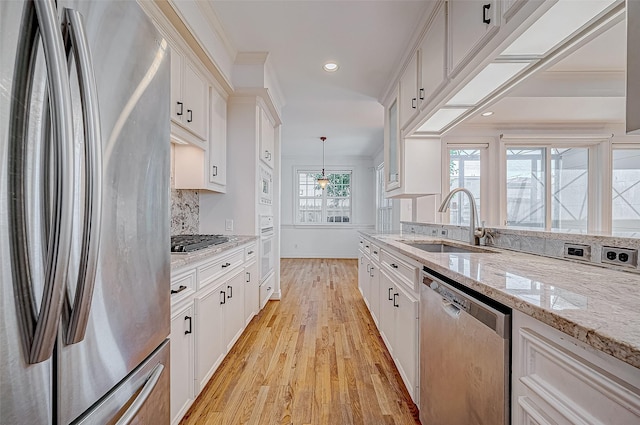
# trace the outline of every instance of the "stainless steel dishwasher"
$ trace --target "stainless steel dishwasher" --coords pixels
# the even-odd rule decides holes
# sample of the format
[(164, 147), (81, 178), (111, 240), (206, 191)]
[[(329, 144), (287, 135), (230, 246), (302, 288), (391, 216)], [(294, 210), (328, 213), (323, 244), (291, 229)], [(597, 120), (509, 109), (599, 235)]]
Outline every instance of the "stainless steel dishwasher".
[(505, 425), (510, 423), (510, 333), (511, 313), (510, 309), (425, 267), (423, 271), (423, 283), (420, 292), (420, 419), (423, 425)]

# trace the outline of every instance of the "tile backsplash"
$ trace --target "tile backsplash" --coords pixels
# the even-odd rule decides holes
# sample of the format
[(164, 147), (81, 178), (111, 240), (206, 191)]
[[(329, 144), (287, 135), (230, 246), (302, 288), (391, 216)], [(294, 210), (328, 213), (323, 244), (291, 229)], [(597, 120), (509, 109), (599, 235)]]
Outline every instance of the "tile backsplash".
[[(598, 266), (640, 273), (640, 265), (632, 267), (603, 263), (603, 249), (610, 247), (628, 248), (637, 252), (640, 251), (640, 239), (610, 236), (552, 232), (505, 228), (487, 228), (491, 236), (486, 242), (487, 246), (493, 246), (499, 248), (573, 261), (588, 262)], [(461, 241), (468, 242), (469, 238), (469, 228), (464, 226), (449, 225), (433, 223), (401, 222), (401, 233), (417, 234)], [(565, 253), (565, 244), (576, 244), (588, 247), (588, 258), (566, 258)]]
[(171, 235), (192, 234), (197, 234), (199, 231), (199, 195), (197, 190), (185, 190), (171, 189)]

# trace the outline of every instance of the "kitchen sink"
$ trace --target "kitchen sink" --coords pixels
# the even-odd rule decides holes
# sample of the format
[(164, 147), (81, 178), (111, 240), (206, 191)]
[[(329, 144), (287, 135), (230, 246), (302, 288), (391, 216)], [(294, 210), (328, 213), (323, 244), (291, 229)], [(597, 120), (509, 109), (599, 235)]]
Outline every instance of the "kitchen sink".
[(495, 253), (495, 251), (475, 246), (462, 246), (444, 243), (436, 243), (414, 242), (403, 242), (406, 244), (413, 247), (427, 252), (438, 253)]

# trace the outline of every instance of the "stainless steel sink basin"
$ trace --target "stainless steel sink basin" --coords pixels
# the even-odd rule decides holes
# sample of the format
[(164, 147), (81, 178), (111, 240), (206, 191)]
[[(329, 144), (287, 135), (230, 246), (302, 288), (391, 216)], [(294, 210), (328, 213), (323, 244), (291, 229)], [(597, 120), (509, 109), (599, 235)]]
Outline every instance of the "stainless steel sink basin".
[(410, 242), (403, 242), (412, 247), (428, 252), (437, 253), (495, 253), (495, 251), (490, 250), (483, 248), (475, 246), (460, 246), (451, 244), (441, 243)]

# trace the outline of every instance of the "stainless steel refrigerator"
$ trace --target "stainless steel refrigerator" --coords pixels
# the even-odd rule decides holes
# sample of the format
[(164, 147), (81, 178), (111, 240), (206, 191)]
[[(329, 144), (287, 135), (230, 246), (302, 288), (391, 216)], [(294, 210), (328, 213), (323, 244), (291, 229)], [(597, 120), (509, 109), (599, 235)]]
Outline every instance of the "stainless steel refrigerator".
[(135, 1), (25, 0), (0, 0), (0, 424), (136, 423), (153, 424), (169, 423), (169, 345), (170, 319), (169, 280), (169, 123), (170, 69), (167, 43)]

